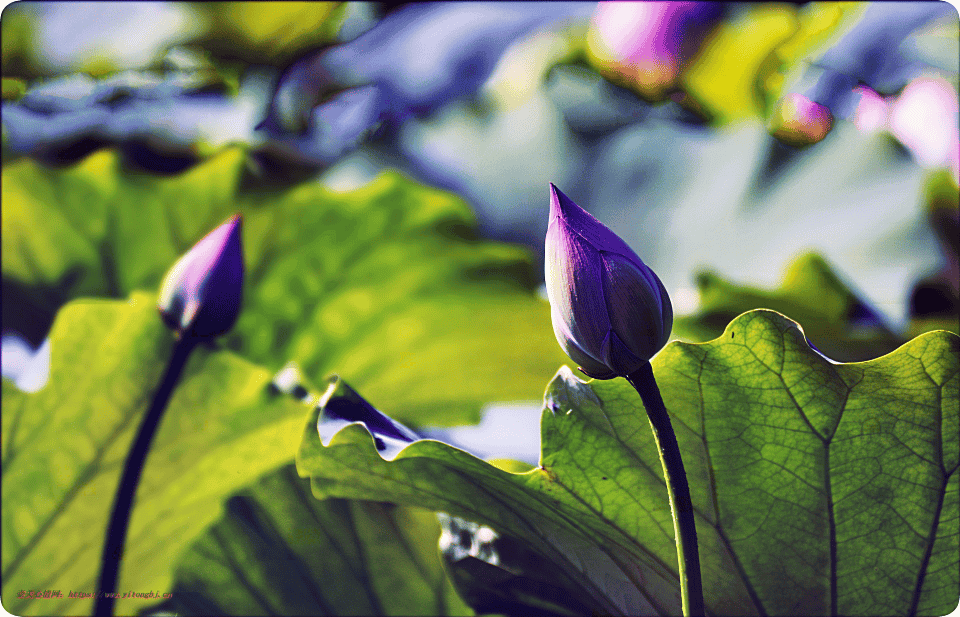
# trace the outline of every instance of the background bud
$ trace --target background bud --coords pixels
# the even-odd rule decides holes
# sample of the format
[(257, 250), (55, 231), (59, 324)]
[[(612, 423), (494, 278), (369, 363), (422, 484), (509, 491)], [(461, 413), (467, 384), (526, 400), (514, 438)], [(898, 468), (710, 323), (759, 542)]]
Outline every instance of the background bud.
[(793, 93), (784, 98), (778, 106), (774, 115), (770, 122), (770, 130), (775, 137), (794, 146), (804, 146), (816, 143), (824, 139), (831, 129), (833, 124), (833, 116), (828, 108), (815, 102), (800, 94)]
[(623, 240), (551, 184), (551, 209), (546, 241), (545, 275), (554, 331), (560, 345), (588, 376), (604, 379), (627, 375), (637, 370), (665, 345), (671, 332), (673, 315), (669, 297), (661, 281)]
[(176, 262), (163, 279), (158, 304), (162, 320), (181, 336), (212, 337), (218, 336), (230, 330), (237, 319), (241, 305), (244, 270), (241, 236), (241, 216), (237, 214), (208, 234)]
[(699, 50), (705, 35), (719, 19), (722, 9), (721, 3), (703, 2), (599, 2), (593, 16), (587, 39), (588, 51), (598, 69), (611, 80), (631, 88), (648, 101), (664, 101), (668, 94), (680, 85), (681, 74), (691, 58)]

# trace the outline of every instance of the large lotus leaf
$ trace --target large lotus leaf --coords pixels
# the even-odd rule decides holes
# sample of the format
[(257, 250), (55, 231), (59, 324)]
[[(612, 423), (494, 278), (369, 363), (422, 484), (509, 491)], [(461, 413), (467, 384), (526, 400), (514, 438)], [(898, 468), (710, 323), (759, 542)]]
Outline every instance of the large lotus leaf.
[(157, 177), (124, 169), (115, 152), (98, 152), (71, 169), (55, 170), (21, 159), (3, 170), (3, 232), (4, 328), (43, 333), (44, 323), (30, 324), (77, 295), (122, 296), (137, 288), (155, 288), (168, 267), (200, 237), (237, 210), (244, 214), (244, 247), (248, 275), (243, 310), (236, 328), (224, 341), (228, 347), (275, 370), (287, 360), (296, 360), (308, 376), (318, 378), (334, 368), (376, 401), (389, 401), (399, 416), (416, 424), (475, 422), (479, 408), (489, 401), (536, 399), (542, 394), (539, 387), (564, 359), (551, 331), (548, 304), (535, 296), (530, 256), (518, 247), (477, 240), (473, 215), (462, 200), (388, 172), (360, 189), (340, 194), (311, 182), (280, 193), (239, 191), (238, 184), (245, 159), (243, 151), (231, 149), (176, 177)]
[[(960, 589), (958, 493), (959, 337), (942, 331), (924, 334), (884, 357), (862, 363), (834, 364), (809, 347), (797, 324), (775, 312), (759, 310), (737, 317), (717, 340), (701, 344), (671, 342), (652, 363), (683, 453), (697, 520), (706, 603), (712, 615), (826, 615), (942, 615), (954, 609)], [(411, 443), (389, 460), (380, 457), (364, 424), (349, 424), (323, 445), (317, 426), (324, 409), (319, 407), (308, 421), (297, 460), (299, 473), (311, 476), (315, 496), (381, 499), (441, 510), (483, 523), (525, 541), (577, 583), (570, 590), (592, 600), (596, 610), (625, 614), (680, 614), (671, 517), (656, 448), (638, 394), (623, 380), (582, 382), (564, 367), (548, 388), (542, 420), (541, 466), (525, 474), (510, 474), (445, 444), (424, 439)], [(356, 395), (334, 382), (322, 402), (329, 409), (334, 402), (341, 416)]]
[[(63, 307), (51, 332), (51, 380), (37, 393), (26, 394), (4, 380), (2, 399), (2, 573), (4, 608), (17, 615), (90, 615), (93, 600), (69, 599), (69, 591), (92, 593), (97, 584), (105, 532), (123, 465), (141, 418), (151, 400), (173, 345), (173, 337), (157, 316), (155, 295), (135, 292), (128, 300), (78, 300)], [(270, 392), (271, 373), (231, 353), (200, 347), (193, 352), (161, 422), (143, 472), (132, 516), (119, 581), (120, 590), (141, 593), (170, 589), (174, 559), (218, 516), (223, 498), (265, 473), (291, 461), (297, 446), (297, 432), (308, 409), (291, 398)], [(60, 589), (62, 599), (18, 599), (18, 591)], [(117, 614), (131, 614), (153, 599), (119, 599)]]
[(696, 314), (675, 319), (674, 335), (696, 341), (707, 341), (719, 336), (730, 321), (743, 312), (758, 308), (767, 308), (790, 316), (800, 324), (809, 340), (825, 355), (839, 361), (860, 361), (878, 357), (891, 351), (904, 342), (884, 325), (877, 313), (856, 296), (820, 255), (809, 253), (800, 256), (789, 265), (779, 289), (765, 290), (734, 284), (711, 272), (701, 272), (696, 279), (701, 300)]
[(446, 576), (437, 548), (440, 528), (435, 514), (421, 509), (374, 502), (332, 499), (321, 501), (312, 498), (308, 481), (299, 478), (292, 463), (267, 475), (227, 499), (224, 515), (189, 547), (177, 567), (172, 599), (157, 607), (179, 615), (472, 615), (457, 595)]

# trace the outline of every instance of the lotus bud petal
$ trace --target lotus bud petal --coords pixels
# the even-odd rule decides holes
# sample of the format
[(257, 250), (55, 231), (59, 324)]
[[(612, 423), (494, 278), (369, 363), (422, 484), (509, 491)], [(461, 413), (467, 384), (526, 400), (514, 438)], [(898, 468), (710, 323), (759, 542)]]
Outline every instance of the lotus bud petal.
[(587, 376), (603, 379), (629, 375), (638, 369), (666, 344), (672, 327), (673, 313), (666, 289), (656, 275), (623, 240), (551, 184), (551, 213), (546, 239), (545, 276), (554, 332), (560, 345)]
[(158, 302), (158, 307), (163, 321), (180, 336), (215, 337), (225, 333), (232, 328), (239, 314), (241, 304), (244, 268), (241, 240), (241, 216), (237, 214), (205, 236), (174, 264), (163, 280)]

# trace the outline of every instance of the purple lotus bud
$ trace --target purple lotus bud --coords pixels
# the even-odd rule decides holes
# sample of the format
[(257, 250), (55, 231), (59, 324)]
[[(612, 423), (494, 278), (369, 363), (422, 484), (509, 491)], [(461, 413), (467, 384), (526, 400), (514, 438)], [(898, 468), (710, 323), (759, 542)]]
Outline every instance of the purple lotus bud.
[(623, 240), (551, 184), (551, 212), (546, 238), (545, 275), (554, 331), (560, 345), (587, 376), (603, 379), (629, 375), (638, 369), (666, 344), (672, 328), (673, 312), (666, 289), (656, 275)]
[(205, 236), (174, 264), (165, 277), (162, 284), (158, 304), (162, 320), (180, 336), (215, 337), (225, 333), (231, 329), (237, 319), (241, 305), (244, 268), (241, 240), (241, 216), (237, 214)]

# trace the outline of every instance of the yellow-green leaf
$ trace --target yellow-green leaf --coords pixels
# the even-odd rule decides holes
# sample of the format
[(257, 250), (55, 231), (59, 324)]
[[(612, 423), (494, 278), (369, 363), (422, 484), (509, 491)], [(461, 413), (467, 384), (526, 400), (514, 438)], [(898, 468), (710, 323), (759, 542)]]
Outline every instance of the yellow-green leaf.
[(335, 370), (378, 401), (389, 402), (399, 417), (416, 424), (456, 424), (477, 421), (481, 407), (491, 401), (536, 400), (542, 393), (541, 385), (564, 359), (551, 330), (548, 304), (535, 295), (532, 256), (520, 247), (478, 240), (473, 213), (461, 199), (388, 171), (360, 190), (338, 193), (312, 182), (281, 192), (246, 192), (238, 189), (245, 159), (243, 150), (228, 149), (179, 176), (158, 177), (125, 169), (116, 153), (102, 150), (68, 169), (50, 169), (25, 158), (3, 169), (3, 266), (5, 327), (42, 337), (45, 323), (65, 301), (83, 295), (122, 297), (136, 289), (155, 289), (167, 269), (202, 236), (237, 211), (242, 212), (247, 275), (243, 309), (236, 327), (224, 340), (226, 346), (273, 370), (294, 359), (310, 378), (320, 379)]
[[(77, 300), (60, 311), (51, 333), (51, 380), (37, 393), (28, 394), (3, 381), (2, 448), (2, 577), (4, 607), (18, 615), (66, 615), (91, 614), (93, 601), (68, 597), (70, 592), (95, 593), (106, 528), (123, 465), (141, 418), (148, 407), (173, 346), (173, 337), (157, 316), (155, 295), (135, 292), (128, 300)], [(230, 352), (201, 347), (195, 350), (163, 417), (143, 472), (132, 515), (118, 587), (127, 592), (169, 591), (174, 560), (199, 533), (219, 516), (222, 498), (292, 458), (306, 407), (290, 398), (269, 391), (270, 373)], [(130, 614), (154, 600), (134, 598), (118, 600), (117, 614)], [(62, 599), (17, 598), (19, 590), (62, 590)]]
[[(682, 452), (697, 520), (705, 598), (708, 611), (716, 615), (943, 615), (954, 609), (960, 590), (960, 479), (957, 472), (960, 441), (960, 336), (941, 331), (924, 334), (880, 359), (850, 364), (832, 363), (808, 346), (796, 323), (772, 311), (757, 310), (737, 317), (717, 340), (701, 344), (671, 342), (652, 362)], [(541, 425), (542, 451), (539, 468), (523, 474), (511, 474), (437, 441), (411, 442), (390, 461), (380, 457), (364, 424), (348, 424), (324, 446), (317, 429), (322, 407), (308, 419), (297, 460), (299, 472), (312, 478), (315, 496), (378, 499), (417, 504), (481, 522), (523, 541), (575, 581), (570, 591), (592, 599), (595, 610), (617, 614), (680, 614), (672, 521), (656, 447), (639, 397), (624, 379), (583, 383), (564, 367), (548, 388)], [(350, 404), (352, 394), (341, 384), (333, 384), (326, 403)]]

